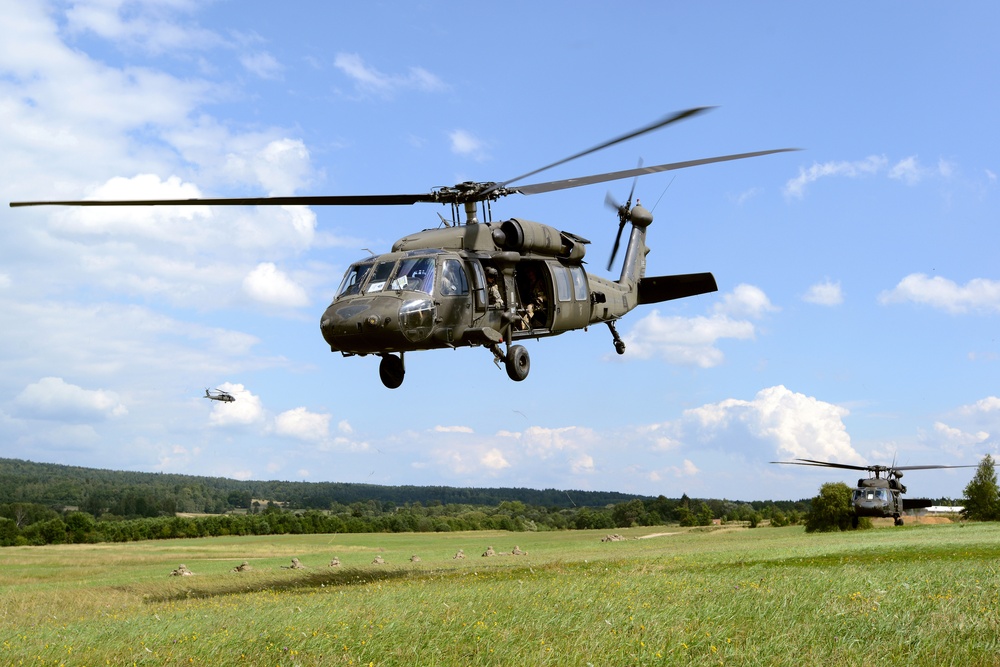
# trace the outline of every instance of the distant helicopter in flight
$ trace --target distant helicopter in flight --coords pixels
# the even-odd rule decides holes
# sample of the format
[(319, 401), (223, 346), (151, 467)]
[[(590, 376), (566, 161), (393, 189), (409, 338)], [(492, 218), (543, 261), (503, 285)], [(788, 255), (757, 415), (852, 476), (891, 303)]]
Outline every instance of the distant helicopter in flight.
[(214, 401), (227, 402), (233, 402), (237, 399), (229, 393), (218, 389), (211, 390), (206, 388), (204, 397)]

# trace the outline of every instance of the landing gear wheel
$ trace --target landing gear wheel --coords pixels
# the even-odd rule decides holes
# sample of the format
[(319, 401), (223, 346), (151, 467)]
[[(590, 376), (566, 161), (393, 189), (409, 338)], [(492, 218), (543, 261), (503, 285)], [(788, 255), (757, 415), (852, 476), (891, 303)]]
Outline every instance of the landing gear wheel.
[(390, 354), (386, 354), (382, 356), (379, 368), (379, 372), (380, 378), (385, 387), (392, 389), (398, 388), (403, 382), (405, 371), (402, 358)]
[(625, 352), (625, 344), (621, 339), (614, 341), (614, 344), (616, 351), (619, 355), (623, 355)]
[(509, 350), (505, 362), (506, 370), (509, 377), (515, 381), (523, 381), (528, 375), (530, 368), (530, 361), (527, 349), (520, 345), (514, 345)]
[(851, 517), (851, 523), (852, 529), (857, 530), (859, 526), (860, 521), (859, 520), (859, 516), (855, 515)]
[(904, 521), (902, 517), (894, 517), (894, 525), (896, 526), (900, 526), (904, 525)]

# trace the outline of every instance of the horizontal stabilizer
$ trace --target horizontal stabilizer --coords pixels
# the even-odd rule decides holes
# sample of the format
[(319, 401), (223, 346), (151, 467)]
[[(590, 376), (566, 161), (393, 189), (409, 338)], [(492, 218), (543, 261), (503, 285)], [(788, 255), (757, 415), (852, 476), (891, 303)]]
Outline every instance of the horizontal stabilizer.
[(655, 303), (718, 291), (718, 287), (712, 273), (696, 273), (679, 275), (652, 277), (643, 277), (638, 284), (638, 301), (639, 305)]
[(930, 499), (904, 499), (902, 501), (904, 511), (930, 507), (934, 504)]

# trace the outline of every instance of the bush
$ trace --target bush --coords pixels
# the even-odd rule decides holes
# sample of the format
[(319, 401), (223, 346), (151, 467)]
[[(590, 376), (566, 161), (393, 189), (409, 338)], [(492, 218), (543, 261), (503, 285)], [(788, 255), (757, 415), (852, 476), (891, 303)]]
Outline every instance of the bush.
[(854, 511), (852, 503), (852, 490), (842, 482), (823, 484), (820, 490), (820, 494), (811, 501), (811, 508), (806, 517), (806, 532), (822, 532), (845, 531), (851, 529), (854, 516)]

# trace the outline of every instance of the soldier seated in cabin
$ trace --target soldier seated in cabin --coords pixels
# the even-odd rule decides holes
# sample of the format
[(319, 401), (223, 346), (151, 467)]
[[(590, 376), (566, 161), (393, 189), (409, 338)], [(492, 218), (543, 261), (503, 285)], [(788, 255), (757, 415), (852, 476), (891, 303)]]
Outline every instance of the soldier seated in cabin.
[(498, 271), (492, 267), (488, 267), (486, 271), (487, 291), (489, 308), (503, 310), (505, 306), (504, 300), (498, 284)]
[(543, 279), (539, 275), (535, 266), (528, 266), (527, 271), (526, 297), (524, 307), (525, 313), (522, 319), (520, 330), (545, 327), (547, 320), (547, 312), (548, 300)]

